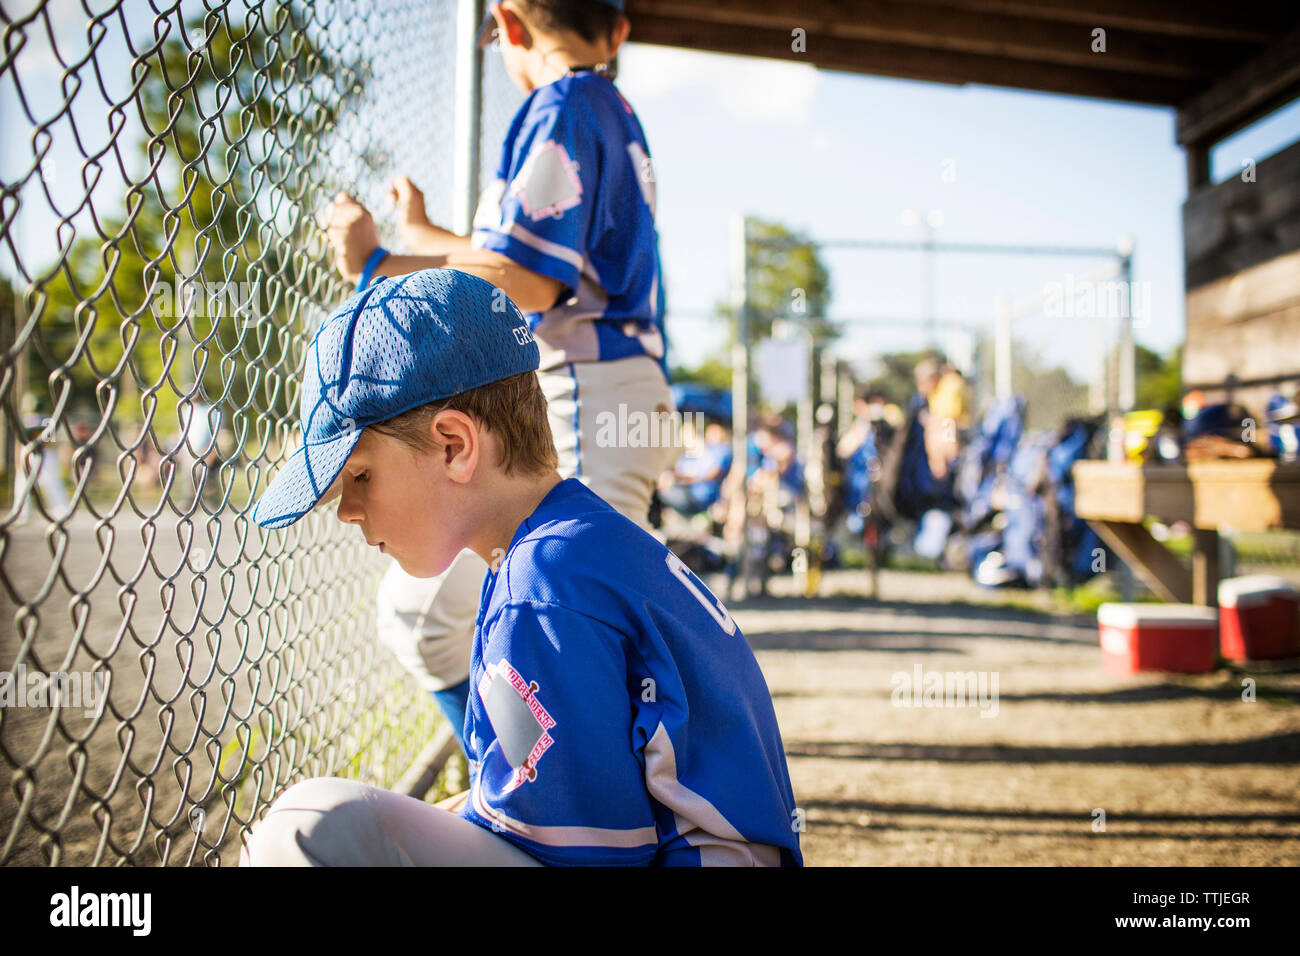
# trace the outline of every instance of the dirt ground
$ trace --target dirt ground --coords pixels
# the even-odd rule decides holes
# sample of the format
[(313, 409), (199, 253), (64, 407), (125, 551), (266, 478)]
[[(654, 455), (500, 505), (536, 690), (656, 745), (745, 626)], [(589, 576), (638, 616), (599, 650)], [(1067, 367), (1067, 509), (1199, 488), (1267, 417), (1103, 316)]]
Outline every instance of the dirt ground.
[[(791, 597), (790, 579), (774, 581), (773, 597), (728, 604), (755, 651), (773, 695), (798, 806), (804, 811), (803, 848), (807, 865), (1300, 865), (1300, 671), (1223, 668), (1204, 676), (1160, 675), (1116, 679), (1101, 669), (1095, 617), (1052, 615), (986, 605), (1009, 595), (980, 589), (960, 575), (883, 573), (879, 600), (864, 598), (866, 575), (846, 570), (824, 578), (820, 598)], [(984, 673), (986, 695), (972, 706), (930, 707), (909, 689), (919, 666), (923, 685), (929, 672)], [(1254, 679), (1255, 701), (1242, 700), (1245, 679)]]

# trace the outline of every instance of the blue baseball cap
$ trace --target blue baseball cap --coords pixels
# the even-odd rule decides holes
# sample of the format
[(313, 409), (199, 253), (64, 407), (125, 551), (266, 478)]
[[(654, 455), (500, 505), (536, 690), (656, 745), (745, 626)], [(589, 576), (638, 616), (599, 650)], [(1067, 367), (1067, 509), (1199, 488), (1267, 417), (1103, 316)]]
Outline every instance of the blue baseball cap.
[(256, 503), (252, 519), (263, 527), (278, 528), (293, 524), (319, 503), (341, 472), (366, 427), (417, 407), (540, 367), (540, 353), (524, 315), (506, 294), (484, 279), (448, 267), (381, 279), (353, 296), (323, 322), (310, 343), (304, 363), (300, 403), (302, 441)]
[[(478, 34), (478, 44), (480, 48), (485, 47), (492, 41), (495, 24), (491, 9), (500, 0), (494, 0), (488, 4), (487, 12)], [(593, 2), (601, 2), (622, 12), (624, 4), (623, 0), (593, 0)]]

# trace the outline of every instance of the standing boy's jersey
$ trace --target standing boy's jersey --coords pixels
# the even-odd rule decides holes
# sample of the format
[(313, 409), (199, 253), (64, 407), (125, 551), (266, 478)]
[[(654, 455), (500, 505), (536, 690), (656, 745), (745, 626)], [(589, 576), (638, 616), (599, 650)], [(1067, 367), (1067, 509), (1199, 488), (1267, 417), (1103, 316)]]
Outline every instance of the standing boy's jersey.
[(566, 286), (553, 308), (527, 315), (541, 350), (540, 371), (579, 361), (604, 361), (646, 354), (664, 366), (663, 297), (654, 217), (655, 181), (645, 136), (632, 108), (609, 79), (588, 70), (569, 74), (529, 94), (508, 130), (494, 181), (484, 190), (474, 221), (472, 247), (498, 251), (528, 269), (560, 281)]
[(471, 795), (461, 815), (501, 835), (548, 864), (802, 865), (798, 833), (800, 826), (770, 693), (745, 638), (723, 606), (675, 556), (573, 477), (557, 484), (519, 528), (496, 573), (486, 577), (472, 656), (470, 707), (466, 725), (473, 763)]

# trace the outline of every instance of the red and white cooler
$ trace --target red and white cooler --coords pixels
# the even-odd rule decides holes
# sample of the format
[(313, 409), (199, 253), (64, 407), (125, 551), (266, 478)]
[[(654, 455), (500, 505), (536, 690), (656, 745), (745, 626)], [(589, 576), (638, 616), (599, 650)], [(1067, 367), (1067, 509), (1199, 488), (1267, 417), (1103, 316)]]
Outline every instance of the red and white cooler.
[(1300, 590), (1283, 578), (1267, 575), (1251, 575), (1221, 580), (1218, 593), (1221, 623), (1221, 654), (1228, 660), (1264, 660), (1300, 656)]
[(1193, 673), (1208, 672), (1215, 668), (1218, 649), (1218, 609), (1196, 605), (1107, 603), (1100, 606), (1098, 613), (1102, 661), (1105, 671), (1118, 676), (1127, 676), (1139, 671), (1171, 671)]

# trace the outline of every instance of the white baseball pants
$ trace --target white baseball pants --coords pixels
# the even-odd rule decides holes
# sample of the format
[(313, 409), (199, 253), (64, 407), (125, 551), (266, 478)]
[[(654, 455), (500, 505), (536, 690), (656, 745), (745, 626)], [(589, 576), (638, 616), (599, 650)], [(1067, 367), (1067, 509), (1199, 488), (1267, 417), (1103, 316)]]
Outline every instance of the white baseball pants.
[(238, 866), (542, 866), (540, 862), (500, 836), (447, 810), (420, 800), (352, 780), (337, 778), (313, 778), (294, 785), (279, 797), (263, 819), (256, 824), (241, 852)]

